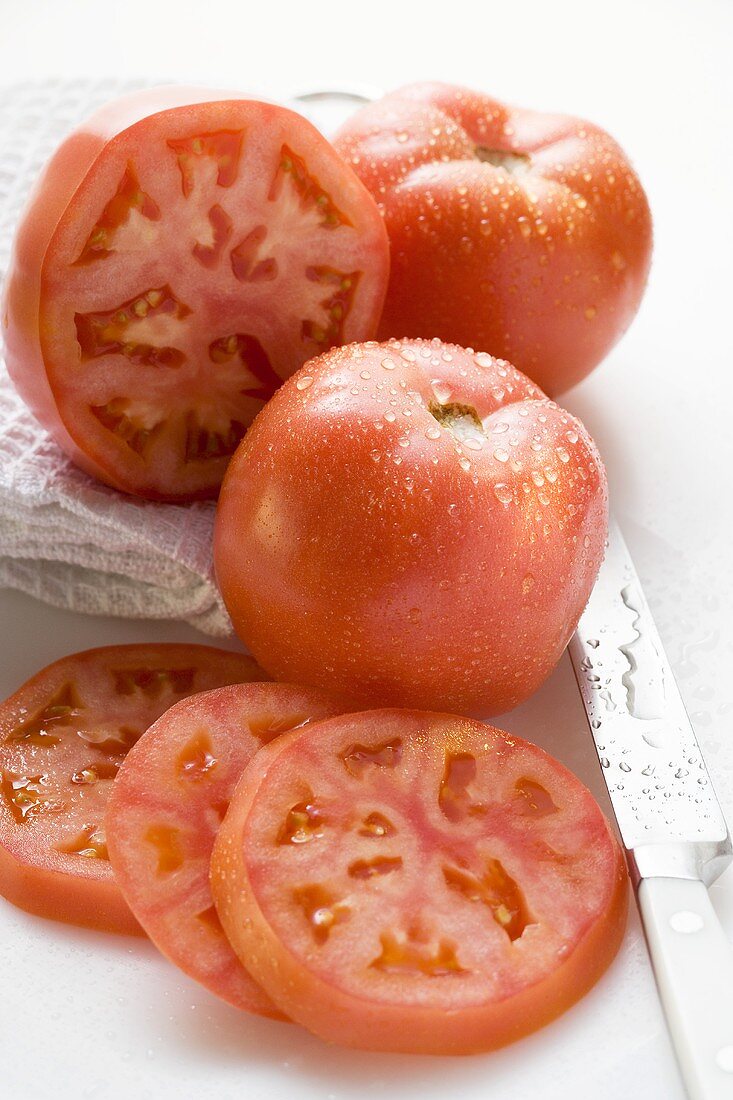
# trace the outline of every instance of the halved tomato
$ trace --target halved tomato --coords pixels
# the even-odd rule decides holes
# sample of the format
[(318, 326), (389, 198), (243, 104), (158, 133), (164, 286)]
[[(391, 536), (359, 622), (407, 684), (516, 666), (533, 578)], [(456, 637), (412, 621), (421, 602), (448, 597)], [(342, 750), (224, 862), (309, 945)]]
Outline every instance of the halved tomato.
[(224, 928), (246, 966), (284, 1012), (323, 1038), (356, 1047), (391, 1051), (458, 1054), (489, 1050), (543, 1026), (578, 999), (606, 969), (621, 942), (627, 907), (626, 877), (620, 850), (593, 796), (570, 772), (540, 749), (478, 721), (427, 712), (384, 710), (341, 716), (286, 735), (260, 751), (243, 774), (217, 839), (212, 860), (212, 890)]
[(106, 106), (66, 139), (41, 175), (18, 231), (8, 278), (5, 326), (7, 368), (23, 397), (78, 466), (111, 485), (145, 497), (174, 500), (215, 496), (228, 460), (251, 420), (280, 383), (312, 356), (334, 345), (375, 334), (388, 278), (388, 239), (375, 203), (361, 182), (310, 123), (292, 111), (265, 102), (228, 98), (198, 89), (160, 88), (129, 96)]
[(249, 683), (209, 691), (179, 702), (164, 714), (132, 749), (111, 789), (106, 818), (109, 853), (116, 879), (133, 913), (158, 948), (182, 970), (236, 1007), (271, 1016), (282, 1015), (241, 964), (222, 930), (213, 902), (209, 881), (209, 868), (214, 839), (242, 771), (262, 745), (285, 731), (304, 727), (313, 721), (339, 712), (340, 706), (323, 692), (288, 685)]
[(116, 883), (108, 858), (103, 819), (111, 783), (131, 746), (166, 709), (189, 694), (227, 684), (268, 678), (250, 657), (205, 646), (176, 644), (140, 645), (109, 646), (68, 656), (43, 669), (0, 705), (0, 893), (17, 905), (35, 914), (116, 932), (141, 933)]

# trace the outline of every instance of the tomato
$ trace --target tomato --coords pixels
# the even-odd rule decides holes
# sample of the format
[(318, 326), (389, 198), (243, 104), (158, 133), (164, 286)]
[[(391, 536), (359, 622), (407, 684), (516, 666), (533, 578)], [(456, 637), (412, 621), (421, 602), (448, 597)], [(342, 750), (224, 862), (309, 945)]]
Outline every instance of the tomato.
[(214, 907), (209, 882), (209, 864), (215, 836), (241, 772), (260, 747), (279, 734), (340, 711), (336, 702), (321, 692), (286, 685), (249, 683), (216, 689), (188, 698), (170, 708), (131, 749), (111, 789), (106, 817), (109, 854), (116, 879), (135, 916), (158, 948), (185, 972), (236, 1007), (267, 1015), (281, 1015), (240, 963), (223, 932)]
[(375, 334), (388, 273), (388, 241), (376, 205), (354, 174), (306, 119), (274, 104), (228, 98), (196, 89), (160, 88), (137, 93), (106, 106), (66, 139), (42, 174), (28, 204), (16, 238), (6, 292), (5, 333), (7, 367), (20, 393), (71, 458), (87, 472), (119, 489), (151, 498), (177, 500), (215, 496), (227, 461), (252, 419), (280, 382), (311, 356), (335, 344)]
[(408, 1052), (461, 1054), (489, 1050), (533, 1031), (561, 1013), (589, 989), (609, 965), (621, 942), (628, 905), (622, 854), (601, 811), (586, 788), (560, 764), (537, 747), (480, 722), (427, 712), (387, 710), (347, 715), (287, 734), (262, 750), (243, 773), (217, 838), (212, 859), (212, 888), (222, 923), (239, 956), (282, 1010), (322, 1038), (360, 1048)]
[(37, 914), (105, 930), (130, 933), (141, 932), (116, 883), (109, 863), (103, 819), (111, 784), (130, 747), (169, 706), (193, 692), (239, 681), (266, 678), (251, 658), (205, 646), (172, 644), (110, 646), (68, 656), (43, 669), (0, 705), (0, 893), (20, 907)]
[(639, 307), (648, 274), (652, 244), (651, 218), (645, 193), (626, 156), (613, 139), (599, 127), (579, 119), (510, 107), (469, 89), (428, 82), (402, 88), (357, 112), (341, 129), (334, 144), (379, 201), (392, 247), (391, 277), (379, 336), (432, 335), (508, 358), (552, 395), (570, 388), (599, 363), (626, 330)]
[(336, 682), (353, 703), (369, 706), (385, 704), (484, 714), (502, 712), (529, 696), (557, 664), (586, 603), (603, 556), (607, 524), (606, 478), (597, 450), (582, 425), (506, 362), (443, 343), (417, 340), (348, 346), (314, 359), (282, 387), (260, 415), (233, 458), (224, 482), (216, 516), (214, 554), (218, 582), (238, 635), (274, 678), (326, 687)]

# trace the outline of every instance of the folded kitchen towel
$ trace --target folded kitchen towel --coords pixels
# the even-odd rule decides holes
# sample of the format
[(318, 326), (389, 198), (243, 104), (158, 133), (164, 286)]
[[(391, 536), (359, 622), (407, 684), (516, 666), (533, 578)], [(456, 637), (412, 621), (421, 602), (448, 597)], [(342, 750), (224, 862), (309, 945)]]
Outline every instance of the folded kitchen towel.
[[(0, 362), (0, 585), (20, 589), (54, 605), (92, 614), (183, 620), (214, 636), (231, 633), (230, 621), (214, 583), (211, 550), (214, 503), (207, 502), (184, 506), (146, 502), (127, 497), (95, 481), (73, 466), (21, 402)], [(11, 241), (21, 207), (38, 172), (62, 137), (101, 103), (140, 86), (140, 82), (103, 80), (35, 82), (0, 88), (0, 277), (6, 269)]]

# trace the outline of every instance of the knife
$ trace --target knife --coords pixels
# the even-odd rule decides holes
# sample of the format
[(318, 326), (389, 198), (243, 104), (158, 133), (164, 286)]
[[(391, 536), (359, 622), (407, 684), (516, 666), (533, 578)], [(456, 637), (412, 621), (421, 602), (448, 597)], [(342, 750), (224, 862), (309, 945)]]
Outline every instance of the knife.
[(691, 1100), (731, 1100), (733, 1096), (733, 951), (713, 908), (707, 889), (733, 860), (731, 840), (699, 746), (619, 526), (611, 521), (606, 555), (587, 606), (568, 648), (627, 858), (661, 1000), (686, 1089)]

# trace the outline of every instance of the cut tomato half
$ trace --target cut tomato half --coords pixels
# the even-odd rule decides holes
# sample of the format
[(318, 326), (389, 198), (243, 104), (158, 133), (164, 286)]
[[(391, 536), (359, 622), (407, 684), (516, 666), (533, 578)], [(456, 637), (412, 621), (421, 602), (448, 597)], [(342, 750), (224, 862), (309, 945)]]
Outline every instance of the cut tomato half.
[(260, 101), (215, 98), (215, 93), (163, 88), (135, 94), (105, 107), (66, 140), (41, 176), (19, 228), (8, 280), (6, 337), (7, 365), (21, 394), (73, 459), (87, 471), (118, 488), (150, 498), (178, 500), (215, 496), (227, 463), (250, 422), (280, 383), (311, 357), (337, 344), (374, 335), (388, 278), (388, 240), (376, 204), (359, 180), (310, 123), (290, 110)]
[(140, 645), (109, 646), (68, 656), (40, 671), (0, 706), (0, 892), (18, 906), (39, 915), (115, 932), (140, 933), (140, 928), (122, 896), (109, 863), (104, 822), (106, 804), (111, 785), (129, 749), (166, 709), (189, 694), (222, 685), (267, 678), (250, 657), (205, 646), (176, 644)]
[(117, 881), (136, 918), (159, 949), (185, 972), (234, 1006), (268, 1016), (282, 1015), (243, 966), (227, 940), (214, 907), (209, 880), (209, 866), (215, 836), (242, 771), (262, 745), (286, 731), (304, 727), (316, 720), (339, 712), (339, 706), (323, 692), (280, 684), (247, 683), (206, 692), (178, 703), (157, 720), (129, 754), (114, 783), (109, 800), (106, 818), (109, 853)]
[(467, 1053), (492, 1049), (542, 1026), (577, 1000), (604, 972), (621, 942), (627, 907), (626, 877), (621, 852), (598, 805), (584, 786), (564, 767), (537, 747), (477, 721), (425, 712), (382, 710), (336, 717), (287, 735), (263, 749), (244, 772), (216, 841), (212, 861), (212, 889), (223, 927), (246, 966), (284, 1012), (323, 1038), (360, 1048), (423, 1053)]

